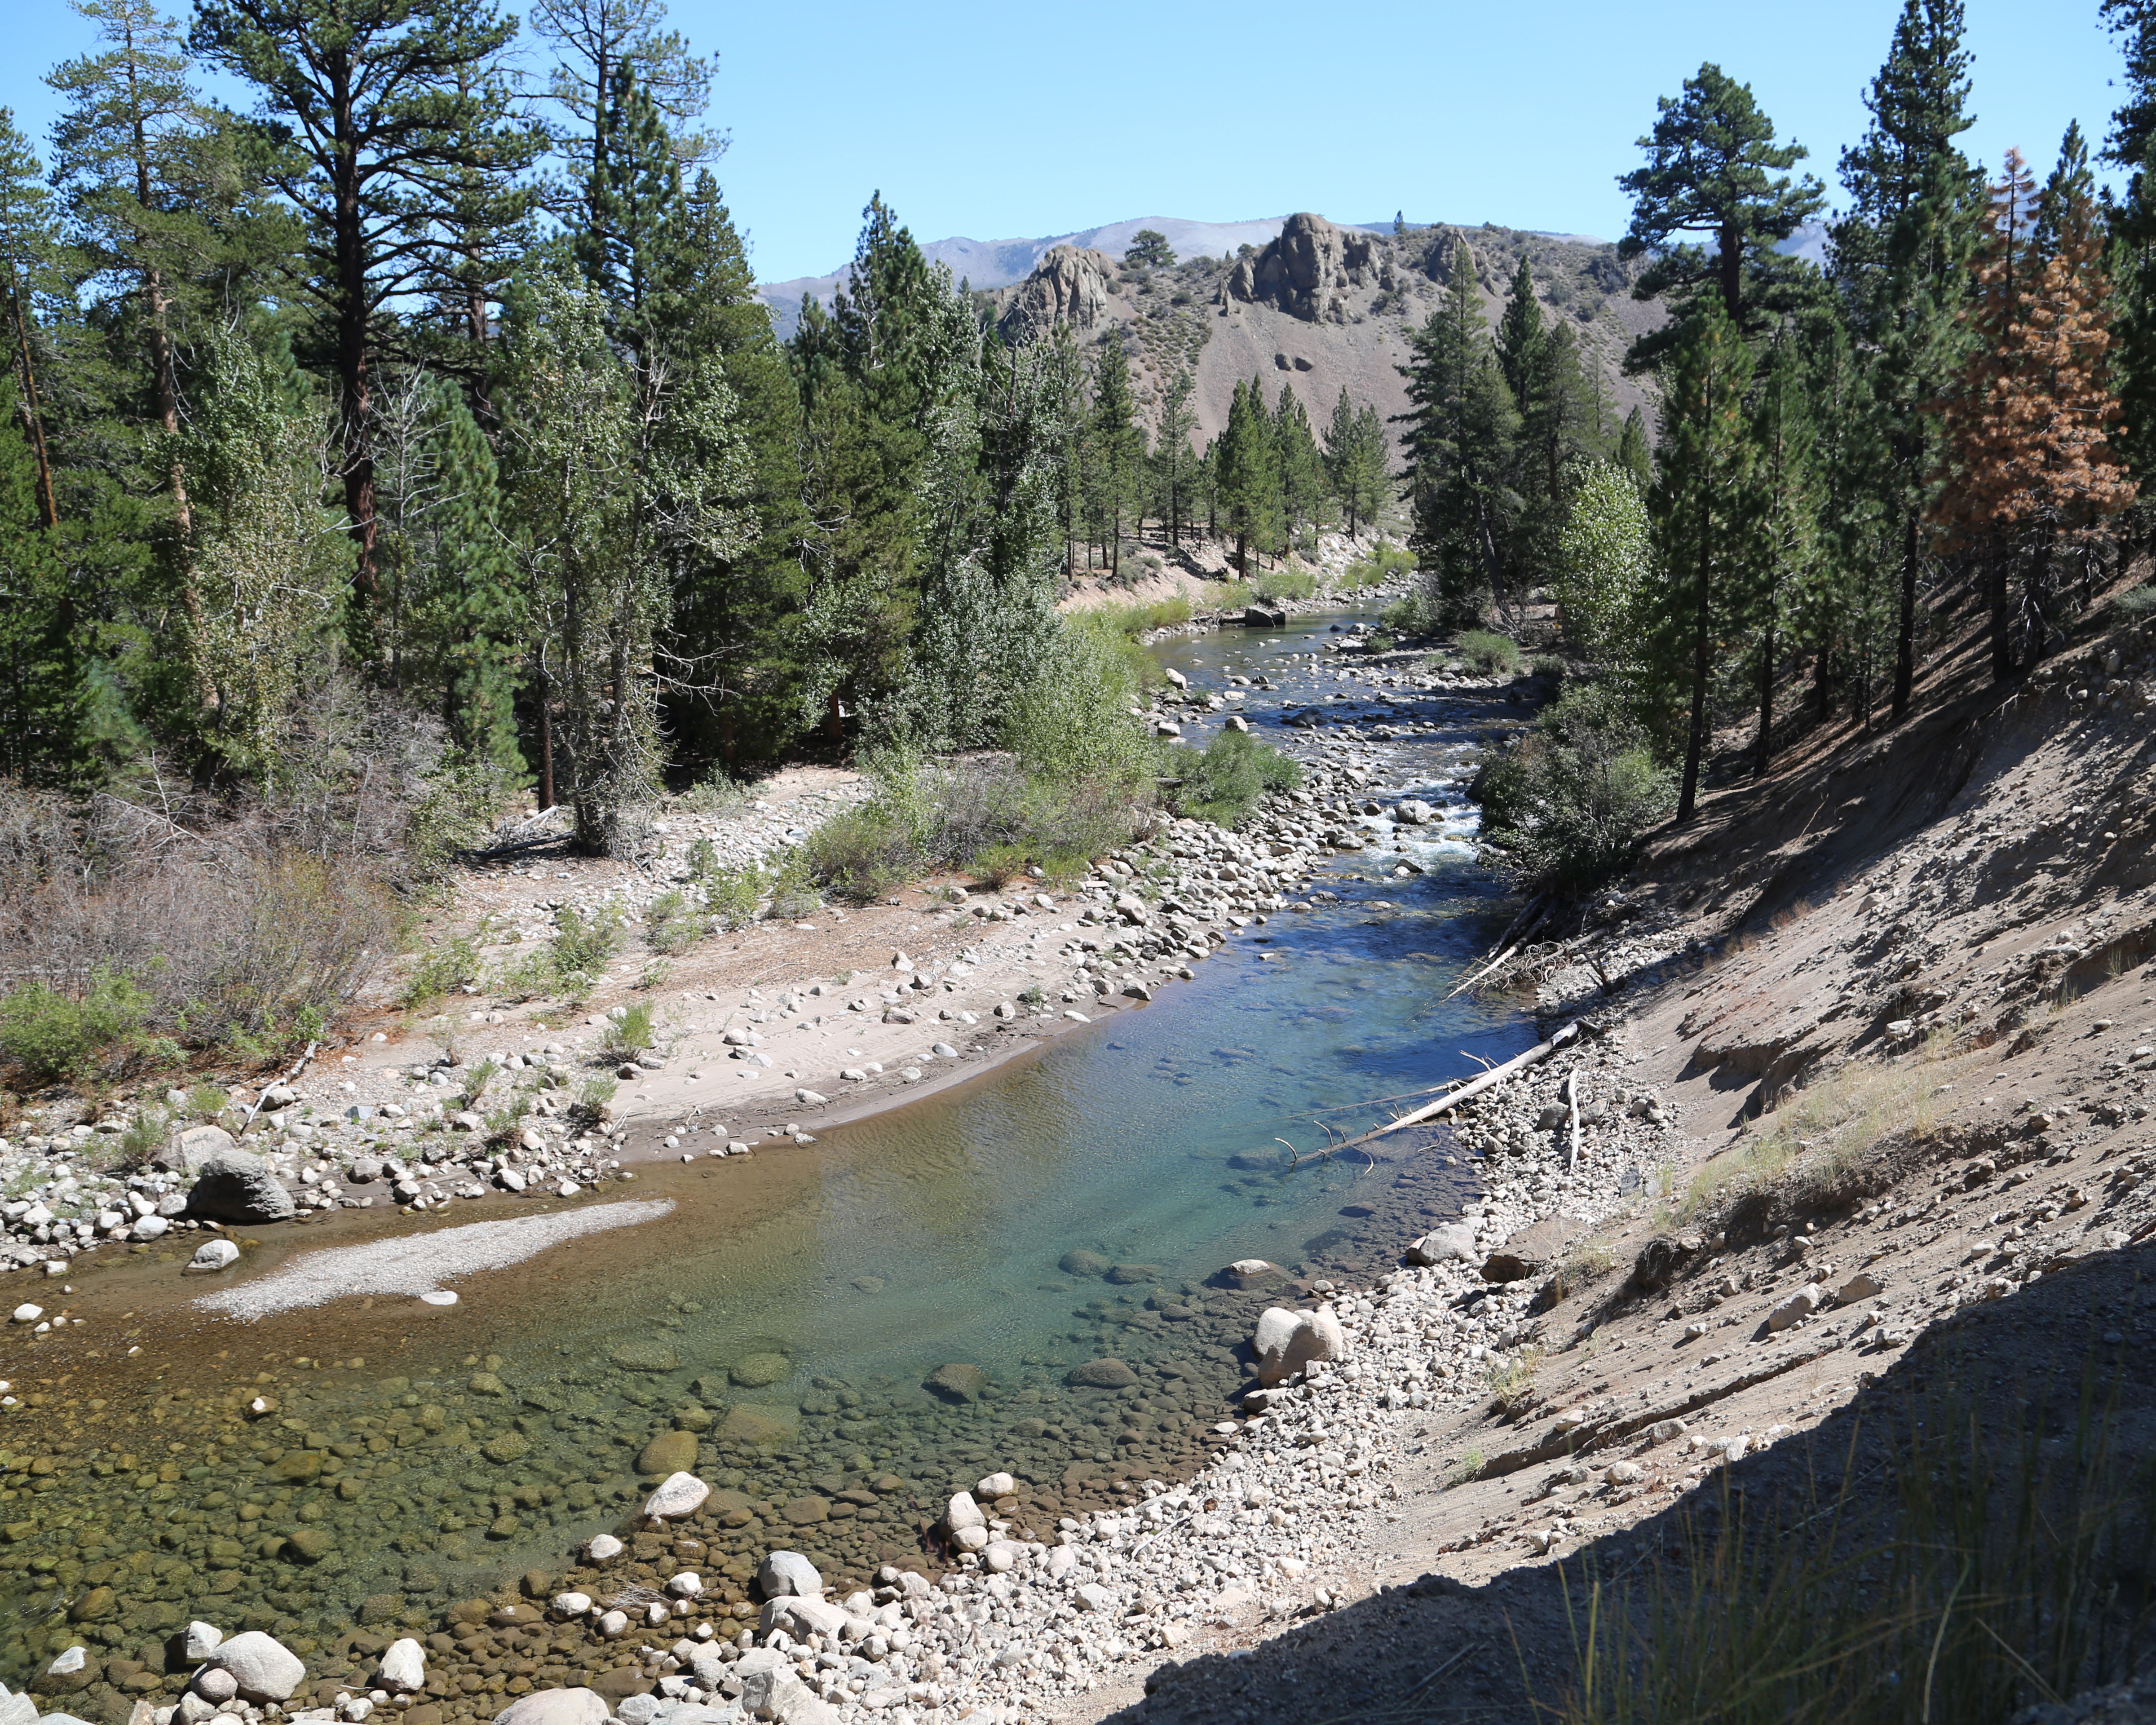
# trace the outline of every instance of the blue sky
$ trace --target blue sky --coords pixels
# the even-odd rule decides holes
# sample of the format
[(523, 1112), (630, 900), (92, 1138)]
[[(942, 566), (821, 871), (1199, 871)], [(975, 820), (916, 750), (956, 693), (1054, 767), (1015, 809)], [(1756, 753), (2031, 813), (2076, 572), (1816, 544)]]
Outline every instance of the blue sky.
[[(1861, 130), (1861, 91), (1884, 55), (1897, 0), (1813, 0), (1800, 7), (1718, 3), (1406, 4), (1384, 0), (1341, 8), (1249, 0), (1231, 8), (1111, 0), (1088, 8), (837, 3), (812, 9), (677, 0), (674, 21), (700, 49), (721, 56), (711, 117), (733, 140), (719, 171), (764, 280), (825, 272), (850, 255), (861, 207), (879, 187), (920, 238), (1043, 236), (1150, 213), (1231, 221), (1309, 208), (1340, 220), (1446, 220), (1617, 236), (1627, 217), (1613, 177), (1635, 164), (1656, 100), (1708, 59), (1744, 81), (1830, 185), (1839, 147)], [(1994, 167), (2010, 144), (2046, 172), (2071, 117), (2100, 141), (2117, 103), (2118, 52), (2099, 28), (2095, 0), (1967, 0), (1979, 123), (1964, 141)], [(88, 27), (59, 0), (15, 8), (17, 50), (0, 74), (0, 98), (41, 143), (55, 107), (43, 69), (88, 44)]]

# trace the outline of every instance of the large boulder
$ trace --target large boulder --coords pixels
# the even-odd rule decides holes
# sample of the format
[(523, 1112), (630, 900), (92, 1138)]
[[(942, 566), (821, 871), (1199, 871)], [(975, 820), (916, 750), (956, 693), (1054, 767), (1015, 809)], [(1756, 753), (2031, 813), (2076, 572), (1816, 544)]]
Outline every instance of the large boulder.
[(924, 1387), (932, 1394), (949, 1403), (968, 1404), (979, 1400), (990, 1383), (986, 1374), (979, 1367), (964, 1363), (947, 1363), (937, 1368), (924, 1381)]
[(1288, 217), (1279, 236), (1254, 255), (1243, 258), (1230, 270), (1226, 285), (1228, 295), (1250, 302), (1265, 302), (1303, 321), (1347, 322), (1346, 290), (1363, 284), (1373, 264), (1373, 249), (1371, 236), (1338, 228), (1317, 214), (1301, 213)]
[(1137, 1374), (1125, 1362), (1108, 1357), (1085, 1363), (1065, 1373), (1065, 1384), (1070, 1387), (1119, 1389), (1137, 1383)]
[(192, 1176), (198, 1175), (205, 1163), (214, 1158), (235, 1151), (238, 1147), (229, 1133), (215, 1125), (198, 1125), (174, 1129), (153, 1158), (152, 1166), (162, 1171)]
[(305, 1667), (300, 1657), (265, 1632), (244, 1631), (218, 1644), (205, 1664), (226, 1671), (234, 1679), (240, 1697), (258, 1703), (285, 1702), (298, 1690), (305, 1676)]
[(1303, 1312), (1274, 1307), (1261, 1314), (1251, 1340), (1260, 1383), (1270, 1389), (1315, 1362), (1345, 1359), (1348, 1350), (1345, 1335), (1336, 1317), (1328, 1310)]
[(268, 1223), (290, 1219), (296, 1209), (294, 1199), (262, 1158), (235, 1147), (220, 1151), (202, 1161), (188, 1198), (188, 1211), (195, 1216), (230, 1223), (249, 1224)]
[(757, 1584), (767, 1599), (790, 1596), (821, 1598), (826, 1588), (819, 1573), (805, 1556), (791, 1551), (777, 1551), (767, 1554), (757, 1569)]
[(777, 1629), (783, 1629), (798, 1641), (810, 1633), (834, 1635), (846, 1625), (847, 1615), (842, 1607), (820, 1598), (797, 1595), (784, 1595), (768, 1600), (762, 1607), (759, 1620), (762, 1632), (767, 1635)]
[(1410, 1243), (1403, 1255), (1410, 1265), (1433, 1266), (1448, 1262), (1473, 1263), (1476, 1259), (1476, 1236), (1471, 1224), (1456, 1224), (1439, 1227)]
[(605, 1725), (610, 1712), (605, 1700), (590, 1688), (540, 1689), (521, 1697), (495, 1717), (495, 1725)]
[(651, 1518), (680, 1518), (693, 1513), (711, 1496), (711, 1486), (693, 1474), (678, 1471), (665, 1479), (645, 1502), (642, 1513)]

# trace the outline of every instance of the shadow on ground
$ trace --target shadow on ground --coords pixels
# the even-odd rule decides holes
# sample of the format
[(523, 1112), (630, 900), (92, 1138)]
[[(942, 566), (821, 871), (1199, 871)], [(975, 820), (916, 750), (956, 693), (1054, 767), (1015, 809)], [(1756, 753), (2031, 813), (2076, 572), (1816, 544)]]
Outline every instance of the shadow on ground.
[[(1921, 1338), (1892, 1368), (1815, 1429), (1733, 1463), (1662, 1512), (1565, 1555), (1471, 1588), (1434, 1572), (1276, 1635), (1251, 1651), (1163, 1666), (1149, 1681), (1147, 1699), (1111, 1717), (1120, 1725), (1411, 1725), (1411, 1722), (1565, 1721), (1577, 1683), (1575, 1623), (1594, 1579), (1642, 1597), (1659, 1571), (1681, 1591), (1687, 1553), (1711, 1548), (1718, 1531), (1738, 1516), (1748, 1526), (1804, 1524), (1825, 1504), (1835, 1512), (1813, 1524), (1848, 1543), (1876, 1537), (1893, 1522), (1898, 1465), (1917, 1422), (1947, 1409), (1977, 1434), (1977, 1445), (2010, 1466), (2015, 1455), (2066, 1452), (2089, 1405), (2107, 1413), (2112, 1445), (2131, 1465), (2145, 1466), (2156, 1445), (2156, 1242), (2082, 1259), (2002, 1299), (1965, 1309)], [(2138, 1651), (2126, 1640), (2082, 1669), (2074, 1689), (2128, 1676)], [(2145, 1566), (2123, 1615), (2143, 1620), (2149, 1583)], [(2004, 1721), (2019, 1707), (2051, 1699), (2030, 1683), (2013, 1703), (1985, 1716)], [(1634, 1453), (1630, 1444), (1584, 1456), (1591, 1463)]]

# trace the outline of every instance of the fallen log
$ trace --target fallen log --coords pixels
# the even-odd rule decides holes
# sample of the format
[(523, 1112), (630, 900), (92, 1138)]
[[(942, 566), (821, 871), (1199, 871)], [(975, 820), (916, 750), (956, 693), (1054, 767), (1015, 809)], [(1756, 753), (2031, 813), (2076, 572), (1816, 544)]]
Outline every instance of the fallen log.
[(1585, 1020), (1573, 1020), (1530, 1050), (1482, 1074), (1445, 1096), (1353, 1140), (1339, 1147), (1353, 1147), (1409, 1126), (1432, 1118), (1503, 1081), (1512, 1074), (1543, 1060), (1557, 1049), (1574, 1040), (1588, 1026)]

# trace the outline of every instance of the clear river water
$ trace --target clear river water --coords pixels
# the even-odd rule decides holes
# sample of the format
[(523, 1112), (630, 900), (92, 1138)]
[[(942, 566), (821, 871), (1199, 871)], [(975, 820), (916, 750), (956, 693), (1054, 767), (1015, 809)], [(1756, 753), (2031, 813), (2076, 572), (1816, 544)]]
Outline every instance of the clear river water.
[[(1201, 689), (1237, 672), (1279, 685), (1239, 704), (1261, 734), (1337, 693), (1319, 729), (1285, 734), (1301, 752), (1378, 752), (1368, 794), (1383, 804), (1419, 795), (1445, 818), (1414, 829), (1368, 818), (1373, 846), (1327, 865), (1339, 901), (1238, 933), (1188, 981), (969, 1083), (739, 1165), (647, 1164), (623, 1197), (673, 1199), (671, 1214), (463, 1281), (456, 1307), (349, 1301), (239, 1325), (192, 1309), (174, 1253), (131, 1259), (86, 1284), (73, 1335), (10, 1348), (18, 1405), (0, 1420), (0, 1677), (14, 1686), (78, 1639), (115, 1666), (85, 1704), (172, 1686), (141, 1655), (196, 1615), (281, 1634), (305, 1656), (356, 1623), (418, 1627), (520, 1571), (549, 1575), (593, 1532), (621, 1529), (654, 1476), (685, 1466), (720, 1486), (721, 1521), (701, 1563), (737, 1599), (762, 1552), (785, 1544), (845, 1577), (921, 1556), (945, 1494), (995, 1469), (1017, 1476), (1012, 1520), (1031, 1528), (1200, 1463), (1244, 1385), (1250, 1321), (1288, 1286), (1224, 1286), (1224, 1265), (1261, 1257), (1307, 1282), (1368, 1276), (1472, 1193), (1472, 1174), (1438, 1134), (1408, 1132), (1344, 1156), (1317, 1153), (1386, 1117), (1380, 1103), (1526, 1047), (1536, 1032), (1514, 1011), (1445, 992), (1496, 931), (1500, 888), (1474, 860), (1464, 783), (1502, 713), (1460, 696), (1414, 694), (1379, 711), (1322, 651), (1338, 613), (1276, 630), (1227, 629), (1157, 649)], [(1338, 721), (1346, 709), (1424, 734), (1347, 743)], [(253, 1275), (309, 1248), (303, 1234), (249, 1256)], [(938, 1394), (926, 1380), (952, 1364), (974, 1368)]]

